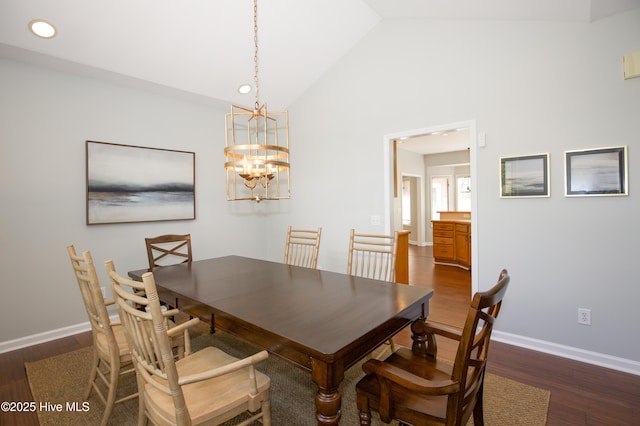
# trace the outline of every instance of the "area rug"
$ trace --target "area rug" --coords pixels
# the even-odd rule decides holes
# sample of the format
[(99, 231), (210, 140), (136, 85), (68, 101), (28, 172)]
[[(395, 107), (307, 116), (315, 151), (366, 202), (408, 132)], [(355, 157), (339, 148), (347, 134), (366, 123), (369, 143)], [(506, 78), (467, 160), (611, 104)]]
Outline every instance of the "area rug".
[[(25, 365), (32, 395), (38, 405), (53, 407), (62, 403), (63, 411), (37, 410), (41, 426), (60, 425), (99, 425), (104, 406), (93, 392), (87, 405), (83, 405), (82, 397), (88, 378), (93, 348), (85, 348)], [(546, 424), (550, 392), (487, 373), (485, 380), (485, 425), (490, 426), (534, 426)], [(316, 426), (314, 396), (317, 389), (309, 374), (272, 356), (259, 365), (258, 369), (271, 378), (272, 417), (274, 426)], [(342, 396), (342, 416), (340, 424), (358, 425), (358, 412), (355, 402), (355, 384), (363, 375), (360, 362), (346, 372), (340, 391)], [(221, 332), (212, 335), (204, 334), (193, 339), (194, 350), (210, 345), (216, 346), (234, 356), (241, 357), (257, 352), (256, 348)], [(109, 421), (109, 425), (136, 425), (138, 411), (137, 398), (124, 403), (116, 404)], [(120, 390), (124, 392), (135, 391), (136, 383), (133, 374), (123, 378)], [(374, 412), (373, 425), (382, 425)], [(471, 419), (468, 425), (474, 425)]]

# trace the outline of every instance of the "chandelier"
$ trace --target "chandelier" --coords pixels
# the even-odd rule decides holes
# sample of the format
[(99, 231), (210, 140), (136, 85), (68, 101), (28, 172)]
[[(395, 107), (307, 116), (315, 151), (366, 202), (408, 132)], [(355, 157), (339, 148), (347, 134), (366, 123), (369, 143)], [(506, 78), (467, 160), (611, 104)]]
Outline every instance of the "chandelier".
[(257, 201), (286, 199), (290, 198), (289, 162), (289, 127), (287, 111), (268, 111), (265, 103), (260, 106), (259, 97), (257, 0), (254, 0), (254, 69), (255, 103), (253, 109), (232, 105), (231, 112), (225, 115), (226, 146), (224, 151), (226, 159), (225, 165), (226, 175), (227, 200), (252, 200)]

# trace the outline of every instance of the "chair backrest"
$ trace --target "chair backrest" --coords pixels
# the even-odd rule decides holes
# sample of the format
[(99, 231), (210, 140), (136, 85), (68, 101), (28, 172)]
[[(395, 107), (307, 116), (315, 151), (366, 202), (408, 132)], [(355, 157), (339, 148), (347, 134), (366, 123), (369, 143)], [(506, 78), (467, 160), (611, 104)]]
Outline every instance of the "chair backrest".
[(354, 229), (351, 229), (350, 236), (348, 260), (347, 274), (350, 275), (368, 278), (385, 281), (395, 281), (398, 233), (396, 232), (392, 235), (366, 234), (356, 233)]
[(452, 379), (461, 384), (461, 390), (456, 397), (449, 399), (447, 417), (457, 419), (468, 418), (468, 414), (473, 410), (478, 393), (481, 389), (483, 383), (489, 345), (494, 323), (500, 311), (502, 300), (506, 292), (510, 279), (507, 270), (502, 270), (496, 284), (490, 289), (484, 292), (477, 292), (473, 297), (456, 354), (452, 375)]
[(187, 263), (192, 261), (191, 239), (190, 234), (180, 235), (168, 234), (155, 237), (145, 238), (149, 267), (152, 271), (155, 267), (164, 266), (181, 263)]
[(136, 369), (140, 389), (145, 388), (139, 383), (151, 384), (157, 389), (172, 397), (175, 407), (177, 424), (190, 424), (190, 419), (181, 387), (178, 383), (178, 376), (170, 339), (167, 333), (167, 323), (162, 312), (155, 282), (151, 272), (145, 273), (142, 277), (142, 283), (119, 276), (112, 260), (105, 262), (105, 266), (116, 301), (129, 346)]
[(322, 228), (320, 227), (316, 230), (295, 229), (290, 225), (288, 229), (285, 249), (284, 262), (286, 264), (311, 268), (317, 268), (317, 261)]
[(92, 258), (90, 251), (84, 251), (81, 256), (77, 254), (74, 245), (68, 245), (67, 249), (82, 297), (92, 330), (94, 345), (101, 334), (107, 339), (108, 346), (116, 355), (119, 351), (109, 317), (102, 291)]

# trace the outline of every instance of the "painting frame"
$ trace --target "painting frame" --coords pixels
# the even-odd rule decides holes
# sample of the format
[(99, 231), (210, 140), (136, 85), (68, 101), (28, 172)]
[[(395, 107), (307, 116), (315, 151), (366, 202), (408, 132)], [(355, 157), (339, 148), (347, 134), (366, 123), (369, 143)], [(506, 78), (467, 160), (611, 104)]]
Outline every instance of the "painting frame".
[(86, 198), (86, 225), (93, 225), (187, 220), (196, 220), (195, 175), (195, 152), (87, 140), (85, 144)]
[(515, 156), (504, 156), (499, 158), (500, 176), (500, 198), (539, 198), (550, 197), (549, 153), (539, 153)]
[(565, 197), (618, 196), (628, 196), (628, 172), (627, 145), (564, 151), (565, 158), (564, 162), (565, 170)]

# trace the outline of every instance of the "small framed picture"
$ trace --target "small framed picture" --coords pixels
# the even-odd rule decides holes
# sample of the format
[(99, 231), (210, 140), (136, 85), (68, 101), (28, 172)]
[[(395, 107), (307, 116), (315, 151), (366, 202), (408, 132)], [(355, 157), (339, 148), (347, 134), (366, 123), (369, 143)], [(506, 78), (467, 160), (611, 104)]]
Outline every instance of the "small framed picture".
[(550, 197), (549, 174), (549, 153), (541, 153), (531, 155), (503, 157), (500, 158), (500, 198), (541, 197)]
[(622, 146), (569, 151), (565, 151), (565, 196), (623, 196), (628, 195), (627, 160), (627, 146)]

